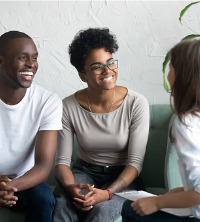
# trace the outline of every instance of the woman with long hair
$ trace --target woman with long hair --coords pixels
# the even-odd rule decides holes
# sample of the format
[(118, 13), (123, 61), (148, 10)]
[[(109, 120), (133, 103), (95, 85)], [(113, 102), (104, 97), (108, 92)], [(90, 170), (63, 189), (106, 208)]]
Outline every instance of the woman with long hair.
[[(173, 222), (200, 221), (200, 40), (192, 40), (188, 41), (183, 41), (174, 46), (170, 51), (170, 61), (168, 79), (171, 89), (172, 106), (176, 115), (170, 131), (170, 137), (171, 141), (174, 145), (178, 155), (178, 163), (183, 184), (183, 187), (179, 187), (171, 190), (163, 195), (144, 198), (138, 200), (134, 202), (126, 201), (124, 204), (122, 212), (123, 222)], [(165, 208), (190, 208), (190, 216), (180, 217), (159, 210)]]

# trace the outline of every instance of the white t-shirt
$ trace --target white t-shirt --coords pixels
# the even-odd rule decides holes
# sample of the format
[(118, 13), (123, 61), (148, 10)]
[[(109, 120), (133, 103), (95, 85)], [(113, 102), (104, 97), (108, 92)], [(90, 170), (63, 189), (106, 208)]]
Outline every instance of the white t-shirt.
[[(175, 139), (176, 139), (175, 146), (179, 159), (178, 161), (180, 172), (181, 177), (183, 184), (185, 190), (189, 190), (194, 188), (195, 191), (200, 192), (200, 116), (195, 116), (190, 114), (185, 116), (185, 121), (186, 125), (181, 122), (178, 118), (175, 118), (172, 128), (172, 134)], [(191, 213), (194, 217), (199, 218), (200, 218), (200, 205), (191, 208)]]
[(33, 84), (30, 88), (28, 88), (24, 97), (18, 104), (14, 105), (9, 105), (5, 104), (1, 99), (0, 102), (0, 160), (0, 175), (5, 175), (11, 178), (19, 177), (25, 173), (29, 170), (34, 166), (34, 160), (35, 142), (38, 131), (45, 130), (58, 130), (62, 128), (61, 117), (62, 119), (62, 103), (58, 96), (37, 85)]

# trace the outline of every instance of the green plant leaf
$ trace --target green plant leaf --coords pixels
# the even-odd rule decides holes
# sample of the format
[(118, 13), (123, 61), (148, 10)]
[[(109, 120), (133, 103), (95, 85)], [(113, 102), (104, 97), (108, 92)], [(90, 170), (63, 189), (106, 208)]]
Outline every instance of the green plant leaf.
[(180, 23), (182, 24), (182, 18), (185, 13), (191, 6), (195, 4), (200, 3), (200, 1), (196, 1), (196, 2), (191, 3), (186, 6), (180, 13), (179, 18)]
[(186, 40), (190, 40), (191, 39), (200, 37), (200, 34), (191, 34), (186, 36), (180, 41)]
[[(168, 52), (165, 57), (162, 67), (163, 79), (163, 86), (167, 93), (168, 91), (169, 93), (169, 87), (166, 80), (166, 76), (165, 74), (167, 65), (168, 65), (170, 59), (170, 55), (169, 52)], [(185, 13), (191, 6), (195, 4), (200, 3), (200, 1), (195, 1), (197, 2), (193, 2), (189, 4), (180, 12), (179, 19), (179, 20), (182, 25), (182, 18)], [(200, 34), (191, 34), (186, 36), (180, 41), (187, 40), (188, 40), (200, 37)]]
[(168, 52), (165, 57), (162, 67), (163, 77), (163, 86), (166, 92), (169, 92), (169, 88), (166, 80), (166, 76), (165, 73), (167, 65), (168, 64), (170, 59), (170, 55), (169, 52)]

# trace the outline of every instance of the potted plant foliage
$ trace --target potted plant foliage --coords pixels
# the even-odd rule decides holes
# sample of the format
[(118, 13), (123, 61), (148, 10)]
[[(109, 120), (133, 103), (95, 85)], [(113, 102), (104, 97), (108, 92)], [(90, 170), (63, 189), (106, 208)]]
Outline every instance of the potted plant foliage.
[[(168, 52), (165, 57), (164, 61), (163, 62), (162, 70), (163, 76), (163, 84), (164, 88), (168, 93), (170, 90), (166, 80), (166, 68), (168, 64), (170, 59), (169, 52)], [(179, 21), (182, 25), (182, 18), (187, 10), (192, 6), (196, 4), (200, 3), (200, 1), (195, 1), (197, 2), (193, 2), (185, 6), (183, 10), (181, 10), (179, 17)], [(200, 37), (200, 34), (191, 34), (189, 35), (188, 35), (181, 39), (182, 40), (180, 41), (187, 40), (195, 38)]]

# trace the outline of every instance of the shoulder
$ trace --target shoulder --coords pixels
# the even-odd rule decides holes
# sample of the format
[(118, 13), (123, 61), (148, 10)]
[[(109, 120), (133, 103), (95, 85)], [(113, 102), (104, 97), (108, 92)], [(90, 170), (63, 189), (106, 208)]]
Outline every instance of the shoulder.
[(32, 84), (28, 92), (28, 96), (27, 100), (31, 107), (36, 110), (45, 110), (45, 112), (47, 115), (52, 112), (58, 113), (62, 113), (62, 109), (63, 105), (62, 106), (62, 101), (59, 96), (52, 92), (46, 89), (41, 86), (36, 84)]
[(69, 116), (69, 113), (76, 113), (76, 112), (78, 108), (77, 105), (78, 107), (78, 103), (77, 103), (75, 98), (75, 94), (72, 94), (66, 97), (62, 100), (63, 108), (63, 113), (68, 113)]
[(63, 104), (63, 106), (68, 106), (66, 105), (75, 103), (75, 94), (72, 94), (66, 97), (62, 100)]
[(144, 95), (141, 94), (137, 92), (130, 89), (127, 89), (128, 91), (127, 95), (131, 98), (133, 99), (137, 99), (146, 100), (147, 102), (147, 100)]
[(145, 96), (135, 91), (128, 89), (127, 96), (127, 101), (133, 105), (135, 106), (133, 107), (139, 107), (149, 110), (149, 104)]
[(181, 120), (176, 116), (176, 117), (173, 122), (173, 129), (174, 133), (185, 134), (185, 133), (188, 134), (195, 132), (199, 132), (200, 134), (200, 114), (196, 115), (190, 114), (188, 114), (183, 117), (183, 121), (179, 121)]
[(37, 97), (37, 98), (45, 100), (52, 99), (60, 101), (62, 100), (54, 93), (48, 90), (41, 86), (36, 84), (32, 84), (32, 86), (30, 88), (30, 96)]

